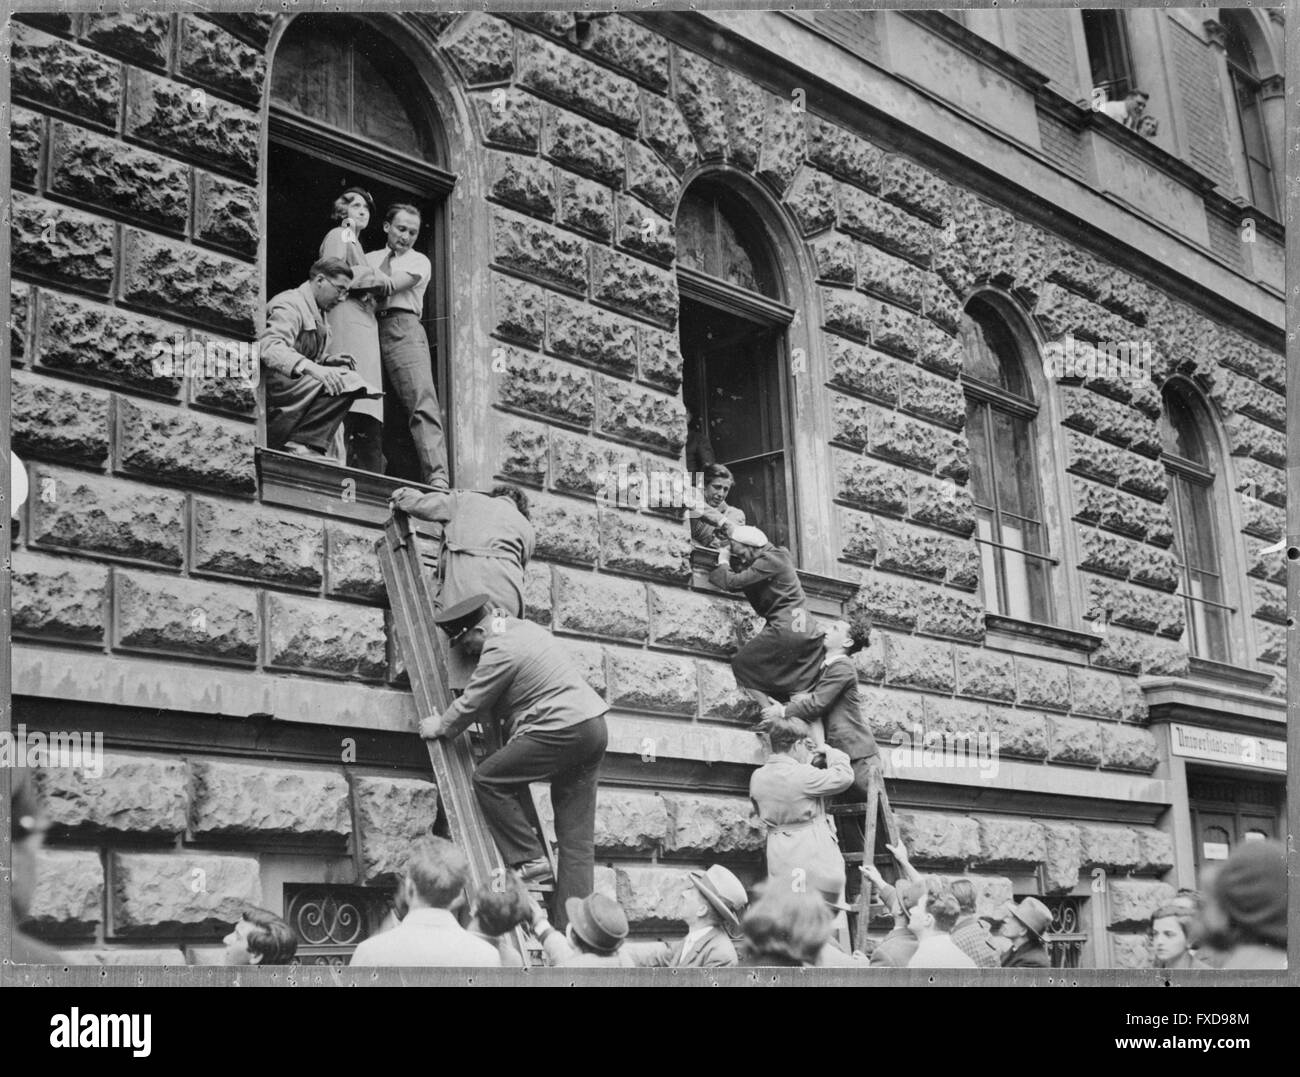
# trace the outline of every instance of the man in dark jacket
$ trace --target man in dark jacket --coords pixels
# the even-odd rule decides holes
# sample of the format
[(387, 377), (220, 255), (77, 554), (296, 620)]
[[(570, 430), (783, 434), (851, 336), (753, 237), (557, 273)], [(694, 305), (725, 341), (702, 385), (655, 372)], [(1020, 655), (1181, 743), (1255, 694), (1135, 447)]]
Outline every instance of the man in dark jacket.
[(497, 724), (503, 746), (480, 762), (472, 778), (476, 797), (504, 860), (528, 882), (543, 879), (550, 873), (541, 843), (521, 802), (531, 782), (550, 782), (558, 852), (557, 907), (562, 925), (569, 898), (583, 899), (594, 890), (594, 831), (598, 771), (608, 741), (604, 716), (609, 707), (586, 682), (550, 632), (528, 621), (497, 615), (484, 593), (444, 610), (435, 620), (449, 636), (452, 647), (462, 646), (478, 662), (468, 686), (443, 715), (432, 715), (421, 720), (420, 731), (424, 739), (454, 738), (473, 722)]
[(1050, 957), (1043, 941), (1052, 921), (1051, 913), (1043, 903), (1034, 897), (1026, 897), (1018, 904), (1007, 903), (1001, 919), (993, 922), (1000, 925), (1000, 935), (1011, 942), (1011, 947), (1002, 955), (1002, 967), (1041, 968), (1051, 968)]

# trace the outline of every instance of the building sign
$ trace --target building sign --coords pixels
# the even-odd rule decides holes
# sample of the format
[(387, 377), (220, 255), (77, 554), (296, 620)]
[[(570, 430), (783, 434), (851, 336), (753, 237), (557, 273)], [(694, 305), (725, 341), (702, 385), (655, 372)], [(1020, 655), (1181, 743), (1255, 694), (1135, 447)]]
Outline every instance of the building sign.
[(1170, 739), (1172, 755), (1282, 772), (1286, 772), (1286, 745), (1284, 741), (1260, 738), (1175, 723), (1170, 723)]

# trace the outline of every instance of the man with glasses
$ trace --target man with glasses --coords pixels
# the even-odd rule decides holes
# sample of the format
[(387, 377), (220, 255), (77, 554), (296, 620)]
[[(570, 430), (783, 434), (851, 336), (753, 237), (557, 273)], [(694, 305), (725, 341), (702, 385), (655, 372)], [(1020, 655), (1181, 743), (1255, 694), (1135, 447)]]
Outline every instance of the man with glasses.
[(328, 356), (330, 330), (324, 314), (341, 302), (353, 285), (354, 273), (340, 258), (322, 258), (312, 265), (307, 283), (273, 296), (266, 308), (266, 326), (259, 341), (260, 357), (266, 374), (267, 446), (305, 456), (324, 457), (356, 397), (381, 395), (378, 390), (367, 385), (355, 371), (355, 362), (349, 354)]

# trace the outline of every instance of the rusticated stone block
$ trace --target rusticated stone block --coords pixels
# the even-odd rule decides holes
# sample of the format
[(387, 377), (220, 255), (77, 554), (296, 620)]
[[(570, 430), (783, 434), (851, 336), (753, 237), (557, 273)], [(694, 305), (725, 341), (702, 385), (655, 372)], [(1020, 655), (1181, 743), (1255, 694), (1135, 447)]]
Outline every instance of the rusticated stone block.
[(1133, 587), (1092, 577), (1088, 579), (1088, 602), (1084, 612), (1084, 619), (1091, 622), (1104, 618), (1109, 610), (1112, 623), (1175, 639), (1181, 637), (1184, 626), (1184, 604), (1179, 598), (1139, 587)]
[(687, 872), (678, 868), (621, 866), (615, 869), (618, 902), (623, 907), (630, 925), (640, 928), (669, 927), (680, 929), (682, 918), (683, 896), (691, 885)]
[(833, 392), (830, 397), (833, 441), (856, 451), (864, 451), (869, 441), (868, 418), (872, 411), (872, 405)]
[(713, 858), (720, 854), (752, 852), (764, 849), (767, 833), (755, 817), (750, 800), (738, 797), (702, 796), (674, 793), (667, 797), (672, 823), (667, 847), (673, 851), (697, 853)]
[(724, 101), (726, 90), (724, 77), (720, 68), (697, 53), (674, 46), (671, 51), (674, 55), (676, 102), (693, 134), (702, 156), (706, 158), (719, 158), (725, 155), (727, 144), (727, 119)]
[(876, 522), (877, 567), (934, 580), (942, 580), (945, 574), (948, 550), (951, 540), (934, 532), (902, 523), (882, 519)]
[(1138, 827), (1134, 829), (1138, 837), (1140, 862), (1138, 870), (1164, 872), (1174, 866), (1173, 842), (1169, 834), (1151, 827)]
[(547, 295), (547, 350), (553, 354), (582, 363), (587, 363), (612, 373), (628, 377), (635, 370), (637, 359), (637, 330), (635, 325), (620, 317), (558, 294)]
[(678, 301), (675, 277), (668, 271), (608, 248), (598, 246), (593, 248), (592, 273), (592, 297), (597, 301), (667, 327), (672, 327), (676, 323)]
[[(988, 708), (986, 704), (951, 698), (925, 695), (923, 700), (924, 723), (926, 734), (975, 734), (988, 731)], [(915, 744), (914, 749), (922, 749), (925, 745)]]
[(520, 38), (518, 83), (575, 111), (589, 115), (598, 122), (617, 128), (627, 133), (636, 133), (640, 120), (638, 89), (634, 83), (559, 46), (535, 37)]
[(907, 509), (907, 495), (906, 472), (894, 466), (857, 457), (842, 451), (832, 450), (835, 468), (837, 496), (866, 510), (901, 516)]
[(254, 578), (284, 585), (317, 589), (323, 579), (323, 548), (321, 522), (311, 517), (292, 518), (264, 513), (250, 506), (218, 502), (196, 497), (193, 503), (194, 544), (192, 570), (196, 572)]
[(259, 237), (259, 208), (257, 190), (247, 185), (227, 180), (200, 169), (195, 172), (196, 189), (194, 230), (197, 238), (232, 249), (250, 258), (255, 256)]
[(1123, 683), (1124, 697), (1124, 708), (1123, 721), (1138, 723), (1145, 723), (1149, 717), (1149, 707), (1144, 693), (1136, 681), (1127, 680)]
[(955, 652), (956, 668), (956, 693), (962, 695), (1011, 702), (1015, 696), (1015, 676), (1011, 657), (1002, 653), (960, 648)]
[(638, 442), (673, 456), (677, 455), (685, 443), (687, 418), (685, 406), (680, 397), (675, 397), (608, 378), (597, 376), (598, 404), (598, 429), (605, 434)]
[(82, 40), (102, 51), (122, 55), (145, 66), (162, 67), (166, 65), (172, 38), (170, 17), (165, 14), (133, 14), (117, 15), (89, 14), (83, 24), (81, 34)]
[(807, 113), (807, 148), (809, 160), (819, 167), (868, 190), (875, 191), (880, 187), (883, 156), (879, 148), (869, 142), (850, 133), (844, 128)]
[(1048, 662), (1017, 656), (1016, 661), (1018, 690), (1017, 701), (1020, 705), (1065, 711), (1070, 709), (1070, 698), (1069, 667)]
[(1111, 932), (1107, 934), (1110, 950), (1110, 967), (1123, 970), (1149, 969), (1154, 967), (1154, 956), (1149, 938), (1146, 933), (1134, 934)]
[(977, 915), (997, 915), (1008, 901), (1014, 900), (1014, 888), (1011, 880), (1005, 877), (969, 874), (962, 876), (974, 886)]
[(934, 223), (943, 226), (951, 215), (949, 185), (932, 172), (910, 160), (896, 156), (891, 156), (886, 160), (880, 193), (884, 199)]
[[(605, 650), (601, 645), (570, 639), (561, 639), (556, 641), (574, 664), (580, 675), (592, 689), (603, 697), (606, 695), (608, 686), (604, 660)], [(547, 620), (548, 625), (550, 620), (549, 595), (548, 597)], [(549, 582), (549, 569), (546, 575)]]
[(58, 109), (107, 126), (115, 124), (121, 92), (122, 69), (120, 64), (92, 51), (56, 38), (21, 23), (14, 23), (11, 62), (12, 91), (17, 98), (26, 99)]
[(578, 494), (616, 497), (623, 476), (627, 474), (629, 490), (632, 478), (642, 472), (640, 454), (631, 448), (555, 429), (550, 432), (553, 448), (552, 486), (555, 490)]
[(574, 30), (575, 15), (571, 11), (522, 11), (511, 15), (512, 20), (530, 27), (549, 36), (568, 42), (573, 42), (576, 38)]
[[(56, 457), (96, 466), (102, 465), (108, 454), (108, 394), (16, 370), (12, 375), (12, 448), (22, 457)], [(39, 487), (33, 495), (39, 498)]]
[(834, 180), (825, 173), (808, 167), (801, 167), (797, 173), (783, 199), (799, 226), (801, 232), (806, 238), (834, 226), (837, 212), (836, 187)]
[(485, 142), (490, 145), (498, 145), (515, 150), (535, 152), (539, 145), (542, 107), (538, 99), (527, 93), (513, 88), (498, 88), (485, 92), (473, 93), (468, 96), (474, 101)]
[(129, 935), (164, 932), (173, 934), (212, 930), (239, 922), (246, 907), (263, 905), (258, 863), (254, 857), (222, 856), (191, 853), (115, 853), (111, 855), (112, 903), (112, 923), (116, 934)]
[(1252, 580), (1250, 584), (1251, 605), (1255, 617), (1283, 625), (1287, 625), (1287, 605), (1285, 588), (1262, 581)]
[(574, 235), (504, 210), (493, 210), (492, 224), (493, 240), (493, 260), (500, 266), (530, 275), (547, 282), (581, 292), (586, 289), (587, 273), (586, 241)]
[(955, 378), (962, 371), (963, 355), (961, 344), (954, 336), (935, 325), (924, 324), (916, 350), (916, 362), (922, 366), (948, 378)]
[(520, 341), (534, 348), (541, 345), (545, 328), (545, 304), (548, 293), (537, 286), (494, 272), (491, 274), (492, 284), (493, 308), (495, 321), (494, 332), (497, 336)]
[(899, 398), (899, 363), (894, 359), (865, 346), (854, 344), (836, 335), (826, 335), (824, 339), (826, 347), (832, 383), (855, 393), (893, 405)]
[(1138, 545), (1126, 539), (1093, 528), (1081, 528), (1079, 532), (1081, 553), (1079, 567), (1085, 570), (1104, 573), (1125, 579), (1131, 570), (1133, 556), (1139, 549)]
[(549, 566), (538, 562), (532, 562), (526, 567), (524, 577), (524, 593), (525, 617), (544, 627), (550, 627), (553, 616), (553, 605), (551, 593), (551, 574)]
[[(200, 370), (197, 354), (193, 355), (194, 369), (185, 375), (189, 385), (189, 398), (191, 405), (227, 412), (251, 419), (257, 404), (256, 388), (258, 373), (255, 356), (245, 353), (241, 359), (239, 353), (239, 342), (194, 330), (189, 333), (192, 342), (185, 347), (194, 354), (201, 347), (203, 351), (203, 362)], [(241, 364), (245, 364), (250, 376), (244, 376)], [(191, 359), (188, 355), (185, 360), (188, 368)], [(214, 352), (207, 351), (210, 344)]]
[(440, 39), (440, 47), (448, 53), (468, 84), (475, 85), (509, 81), (515, 72), (513, 54), (514, 34), (509, 25), (497, 18), (481, 12), (474, 12), (461, 20)]
[(1019, 865), (1036, 866), (1047, 859), (1046, 837), (1043, 827), (1033, 820), (982, 817), (977, 820), (980, 844), (977, 862), (988, 865)]
[(979, 549), (973, 541), (956, 541), (951, 544), (949, 551), (948, 585), (970, 591), (976, 590), (980, 582), (981, 565)]
[[(608, 188), (592, 180), (560, 171), (558, 175), (558, 191), (559, 209), (556, 218), (557, 222), (569, 228), (584, 232), (602, 241), (607, 241), (612, 235), (613, 196)], [(669, 242), (671, 242), (671, 226), (669, 226)]]
[(179, 567), (183, 561), (185, 495), (37, 464), (28, 471), (32, 489), (40, 493), (31, 500), (29, 541), (36, 545), (57, 547), (143, 561), (160, 566)]
[(490, 150), (486, 152), (489, 175), (488, 186), (489, 197), (528, 213), (549, 219), (553, 215), (556, 203), (554, 184), (554, 169), (550, 164), (537, 158)]
[(11, 112), (10, 137), (10, 158), (12, 182), (19, 186), (35, 186), (40, 165), (44, 118), (41, 114), (21, 108), (13, 108)]
[(854, 242), (842, 233), (830, 232), (808, 241), (807, 245), (812, 257), (817, 279), (822, 282), (852, 286), (855, 280), (855, 259)]
[(879, 304), (872, 318), (872, 334), (871, 343), (877, 348), (909, 359), (917, 357), (917, 347), (928, 325), (916, 315), (886, 304)]
[(736, 603), (667, 587), (651, 585), (648, 589), (651, 629), (650, 641), (653, 645), (680, 648), (694, 653), (729, 654), (738, 646), (734, 615)]
[(965, 425), (966, 413), (965, 398), (957, 383), (931, 374), (917, 367), (907, 366), (901, 368), (899, 395), (901, 408), (929, 420), (939, 423), (954, 430), (959, 430)]
[(190, 794), (187, 766), (183, 758), (104, 753), (96, 773), (88, 773), (85, 767), (47, 767), (40, 772), (39, 787), (51, 823), (59, 827), (138, 834), (177, 834), (185, 831)]
[(32, 554), (20, 549), (13, 553), (11, 629), (14, 635), (41, 639), (98, 644), (103, 641), (108, 570), (90, 562)]
[(1251, 497), (1244, 496), (1240, 498), (1244, 520), (1242, 531), (1256, 537), (1276, 541), (1283, 534), (1285, 515), (1284, 511)]
[(1122, 694), (1119, 678), (1112, 674), (1076, 668), (1069, 668), (1070, 690), (1074, 713), (1094, 715), (1107, 718), (1119, 718), (1122, 714)]
[(1116, 879), (1110, 881), (1108, 886), (1110, 921), (1112, 927), (1144, 928), (1148, 926), (1152, 915), (1164, 904), (1174, 897), (1176, 892), (1173, 886), (1166, 883), (1135, 879)]
[(953, 532), (964, 537), (971, 535), (975, 528), (974, 508), (971, 493), (967, 488), (948, 481), (909, 474), (908, 493), (908, 515), (911, 520)]
[(912, 264), (865, 243), (856, 243), (856, 286), (861, 290), (915, 310), (921, 310), (925, 278), (922, 272)]
[(920, 585), (914, 581), (897, 577), (886, 573), (864, 572), (857, 592), (853, 600), (854, 608), (868, 613), (876, 626), (888, 626), (910, 631), (916, 627), (920, 601)]
[(556, 568), (555, 573), (556, 599), (556, 629), (599, 636), (644, 641), (648, 636), (649, 622), (644, 583), (574, 570)]
[(1117, 449), (1091, 438), (1084, 437), (1072, 432), (1067, 432), (1067, 467), (1074, 472), (1108, 485), (1113, 485), (1118, 479), (1124, 465), (1123, 456)]
[(762, 148), (764, 120), (770, 97), (757, 83), (730, 69), (721, 78), (726, 88), (723, 95), (726, 117), (727, 151), (732, 164), (748, 172), (756, 172)]
[(338, 603), (268, 593), (266, 597), (267, 635), (267, 665), (283, 669), (304, 670), (362, 679), (382, 679), (386, 668), (386, 642), (383, 611)]
[(276, 767), (211, 760), (192, 760), (190, 764), (194, 780), (189, 829), (196, 835), (227, 836), (264, 836), (272, 834), (301, 837), (345, 837), (351, 833), (348, 787), (342, 775), (332, 770)]
[(493, 358), (499, 361), (497, 383), (498, 399), (502, 404), (584, 426), (589, 425), (594, 417), (594, 402), (590, 374), (569, 364), (545, 358), (507, 345)]
[[(650, 852), (663, 846), (671, 833), (671, 821), (667, 804), (659, 794), (634, 792), (618, 789), (602, 790), (597, 798), (595, 828), (595, 847), (599, 850), (617, 853)], [(548, 796), (544, 803), (544, 818), (553, 816)]]
[(779, 195), (788, 188), (806, 155), (805, 126), (801, 115), (790, 108), (790, 98), (769, 94), (764, 116), (763, 134), (756, 175)]
[[(620, 15), (612, 14), (592, 22), (590, 34), (584, 42), (584, 48), (612, 65), (622, 69), (634, 78), (657, 90), (665, 90), (668, 85), (668, 43), (654, 32)], [(648, 101), (652, 95), (643, 95)]]
[(14, 192), (11, 210), (12, 264), (15, 269), (71, 285), (81, 290), (102, 294), (109, 292), (112, 286), (114, 229), (112, 222), (19, 192)]
[(890, 635), (885, 640), (886, 683), (893, 686), (903, 686), (952, 693), (955, 685), (951, 645), (909, 637)]
[(872, 319), (880, 308), (880, 304), (875, 303), (856, 293), (838, 289), (820, 288), (823, 317), (823, 325), (828, 329), (865, 343), (871, 343)]
[(1109, 769), (1133, 770), (1148, 774), (1154, 770), (1160, 759), (1154, 736), (1149, 730), (1128, 725), (1113, 725), (1105, 724), (1100, 727), (1102, 756), (1101, 765)]
[(1044, 887), (1047, 892), (1069, 892), (1077, 884), (1083, 860), (1079, 827), (1071, 824), (1044, 821), (1043, 825), (1046, 842), (1046, 850)]
[(326, 550), (327, 593), (379, 602), (386, 598), (386, 589), (375, 546), (379, 534), (375, 531), (331, 522), (325, 526)]
[[(197, 96), (190, 86), (134, 68), (128, 71), (125, 132), (139, 141), (250, 177), (256, 176), (260, 124), (257, 112), (210, 97)], [(257, 286), (250, 285), (252, 295), (257, 296)]]
[(117, 140), (56, 120), (51, 126), (51, 147), (49, 151), (49, 189), (102, 208), (144, 217), (173, 232), (182, 232), (190, 214), (190, 169), (168, 157), (135, 148)]
[(985, 201), (964, 188), (953, 188), (953, 203), (952, 208), (954, 243), (936, 243), (936, 268), (958, 294), (965, 294), (976, 276), (1004, 284), (1013, 281), (1019, 268), (1016, 239), (1018, 222), (1012, 214)]
[(1039, 713), (996, 706), (990, 706), (990, 732), (998, 734), (998, 752), (1003, 756), (1031, 759), (1046, 759), (1048, 745), (1046, 719)]
[(1255, 627), (1258, 648), (1257, 657), (1259, 661), (1277, 664), (1285, 663), (1286, 649), (1286, 632), (1266, 624), (1260, 624)]
[(173, 396), (180, 390), (180, 377), (154, 373), (152, 361), (159, 346), (171, 347), (173, 337), (179, 336), (174, 326), (154, 319), (137, 316), (118, 309), (46, 290), (42, 297), (36, 352), (42, 365), (72, 374), (109, 382), (116, 387), (123, 386)]
[(901, 836), (908, 849), (911, 860), (917, 863), (965, 863), (979, 856), (981, 850), (979, 825), (976, 820), (969, 817), (929, 812), (898, 812), (897, 817)]
[(245, 45), (232, 35), (209, 23), (182, 16), (180, 22), (181, 35), (177, 58), (177, 70), (189, 78), (218, 92), (257, 103), (260, 99), (266, 72), (266, 63), (263, 51)]
[(99, 854), (94, 851), (43, 848), (38, 855), (36, 866), (36, 885), (31, 897), (27, 926), (48, 937), (68, 937), (95, 933), (103, 917), (104, 876)]
[(536, 531), (536, 555), (544, 558), (593, 565), (599, 552), (599, 537), (596, 508), (589, 503), (563, 497), (535, 494), (530, 497), (531, 520)]
[(1285, 507), (1286, 500), (1285, 479), (1285, 471), (1253, 459), (1247, 458), (1236, 460), (1238, 481), (1236, 490), (1249, 496), (1261, 499), (1279, 507)]
[(609, 664), (609, 701), (614, 708), (686, 715), (694, 715), (698, 702), (698, 688), (695, 664), (691, 659), (622, 648), (608, 648), (607, 653)]
[(1047, 720), (1051, 746), (1048, 757), (1051, 762), (1095, 766), (1101, 762), (1100, 725), (1095, 721), (1052, 715), (1048, 715)]
[(934, 230), (928, 223), (855, 187), (839, 184), (839, 227), (860, 239), (898, 254), (929, 269)]
[(924, 738), (924, 696), (915, 692), (901, 691), (864, 684), (860, 686), (861, 714), (868, 721), (883, 754), (892, 751), (890, 745), (903, 748), (903, 756), (895, 756), (895, 763), (910, 762), (910, 749), (916, 745), (917, 738)]
[[(246, 42), (263, 47), (267, 44), (275, 16), (269, 12), (243, 11), (245, 12), (208, 13), (206, 19), (223, 26)], [(424, 16), (426, 23), (434, 26), (437, 31), (454, 19), (455, 15), (429, 13)]]
[(124, 470), (158, 476), (180, 484), (211, 487), (234, 493), (250, 492), (255, 488), (253, 431), (246, 426), (169, 407), (119, 398), (117, 412), (118, 466)]
[(412, 842), (430, 833), (438, 817), (437, 787), (429, 780), (424, 779), (360, 776), (352, 776), (351, 781), (356, 820), (356, 837), (362, 878), (369, 884), (390, 884), (403, 877)]
[(123, 234), (123, 272), (120, 297), (125, 301), (223, 327), (237, 334), (251, 334), (257, 290), (254, 266), (206, 252), (191, 246), (162, 239), (133, 228), (126, 228)]
[(926, 316), (945, 332), (953, 333), (957, 331), (962, 311), (961, 300), (952, 291), (942, 277), (932, 272), (923, 272), (922, 301), (922, 309)]
[(676, 395), (681, 385), (683, 362), (677, 334), (642, 326), (639, 330), (640, 340), (640, 353), (639, 380)]
[(933, 470), (950, 446), (953, 437), (951, 433), (936, 429), (929, 424), (910, 419), (900, 414), (867, 404), (869, 449), (875, 455), (926, 471)]
[(115, 574), (115, 647), (127, 650), (191, 655), (211, 660), (252, 664), (257, 658), (259, 632), (256, 592), (250, 589), (117, 570)]
[(846, 560), (850, 560), (868, 565), (873, 565), (878, 551), (878, 526), (877, 517), (837, 505), (836, 514), (839, 521), (839, 531), (842, 541), (841, 557)]
[(549, 105), (543, 107), (542, 134), (543, 154), (564, 168), (593, 178), (606, 185), (618, 186), (623, 182), (625, 167), (623, 142), (612, 132), (576, 115)]
[(918, 597), (917, 626), (918, 632), (973, 641), (982, 641), (984, 637), (984, 606), (966, 595), (954, 592), (949, 589), (921, 585)]
[(729, 665), (701, 660), (698, 664), (700, 674), (699, 689), (700, 703), (699, 714), (702, 719), (737, 723), (748, 727), (760, 719), (760, 708), (757, 702), (737, 687), (732, 669)]
[(1120, 488), (1156, 501), (1163, 501), (1169, 493), (1163, 466), (1157, 462), (1128, 454), (1121, 462), (1118, 484)]
[(647, 575), (662, 579), (686, 580), (690, 574), (690, 557), (691, 543), (689, 534), (681, 524), (606, 506), (601, 507), (599, 529), (601, 554), (600, 561), (602, 570)]
[(21, 366), (26, 358), (26, 343), (30, 335), (29, 326), (29, 315), (34, 296), (33, 289), (27, 285), (11, 280), (10, 288), (11, 310), (9, 325), (10, 337), (10, 358), (12, 365)]
[(1083, 824), (1079, 827), (1082, 858), (1085, 865), (1098, 866), (1112, 870), (1135, 869), (1141, 862), (1137, 833), (1132, 828), (1113, 826)]

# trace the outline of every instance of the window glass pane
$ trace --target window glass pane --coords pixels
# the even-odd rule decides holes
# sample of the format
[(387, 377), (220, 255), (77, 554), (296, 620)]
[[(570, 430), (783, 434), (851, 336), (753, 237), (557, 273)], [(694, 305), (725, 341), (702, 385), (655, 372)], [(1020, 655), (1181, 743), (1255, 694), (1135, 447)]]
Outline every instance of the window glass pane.
[(334, 127), (349, 129), (350, 45), (344, 36), (335, 36), (323, 28), (318, 29), (311, 18), (300, 18), (293, 23), (276, 53), (273, 65), (272, 99), (288, 108)]
[(1039, 520), (1037, 492), (1037, 465), (1029, 422), (1024, 419), (995, 409), (991, 411), (993, 431), (993, 466), (997, 484), (999, 510), (1032, 520)]
[(710, 236), (709, 218), (712, 212), (712, 204), (698, 198), (684, 197), (679, 206), (675, 227), (678, 263), (700, 272), (706, 272), (706, 249)]
[(964, 348), (963, 376), (972, 376), (983, 382), (1000, 387), (1027, 400), (1033, 400), (1024, 374), (1020, 347), (1005, 320), (993, 306), (974, 298), (968, 304), (959, 324), (959, 334)]
[(1195, 571), (1219, 572), (1219, 563), (1211, 497), (1212, 488), (1182, 479), (1178, 479), (1182, 489), (1182, 523), (1184, 530), (1183, 554), (1190, 568)]
[(993, 500), (990, 479), (993, 470), (986, 433), (988, 405), (979, 401), (968, 401), (966, 429), (970, 448), (970, 484), (973, 500), (978, 505), (992, 508)]
[(1204, 439), (1201, 434), (1197, 412), (1184, 393), (1170, 386), (1163, 394), (1163, 410), (1162, 439), (1165, 451), (1208, 467), (1212, 464)]
[(376, 65), (385, 65), (397, 62), (397, 57), (376, 56), (373, 60), (358, 52), (354, 58), (354, 113), (356, 133), (395, 150), (419, 157), (424, 155), (425, 146), (420, 136), (423, 126), (410, 113), (398, 89), (389, 84)]
[(1000, 552), (996, 547), (989, 544), (993, 538), (993, 527), (991, 513), (977, 509), (976, 518), (976, 537), (984, 541), (978, 543), (981, 566), (981, 581), (983, 590), (985, 607), (988, 611), (996, 613), (1001, 612), (1000, 581)]
[(771, 297), (778, 296), (777, 280), (770, 258), (761, 243), (761, 224), (730, 196), (705, 187), (687, 194), (680, 203), (677, 218), (678, 259), (681, 264), (750, 291)]

